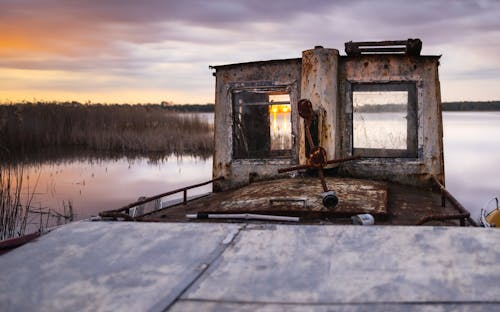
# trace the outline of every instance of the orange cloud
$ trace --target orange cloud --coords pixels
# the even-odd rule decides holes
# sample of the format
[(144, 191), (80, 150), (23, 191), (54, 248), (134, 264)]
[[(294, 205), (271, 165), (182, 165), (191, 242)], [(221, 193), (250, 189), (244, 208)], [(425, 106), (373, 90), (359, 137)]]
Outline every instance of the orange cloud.
[[(76, 100), (103, 99), (109, 95), (108, 101), (119, 101), (125, 93), (133, 101), (144, 99), (172, 100), (176, 102), (213, 102), (213, 81), (206, 66), (256, 60), (300, 57), (300, 51), (318, 44), (339, 49), (348, 40), (402, 39), (409, 35), (421, 36), (424, 42), (424, 53), (444, 54), (442, 59), (441, 76), (467, 82), (469, 92), (456, 92), (457, 81), (446, 88), (447, 80), (442, 78), (443, 100), (456, 99), (456, 94), (465, 99), (498, 98), (498, 88), (492, 85), (498, 81), (499, 21), (500, 2), (496, 1), (467, 2), (422, 0), (417, 2), (381, 1), (332, 1), (278, 0), (270, 2), (238, 0), (216, 0), (210, 1), (138, 0), (0, 0), (0, 62), (1, 100), (5, 97), (30, 100), (34, 97), (50, 100), (74, 96)], [(30, 71), (12, 73), (13, 69)]]

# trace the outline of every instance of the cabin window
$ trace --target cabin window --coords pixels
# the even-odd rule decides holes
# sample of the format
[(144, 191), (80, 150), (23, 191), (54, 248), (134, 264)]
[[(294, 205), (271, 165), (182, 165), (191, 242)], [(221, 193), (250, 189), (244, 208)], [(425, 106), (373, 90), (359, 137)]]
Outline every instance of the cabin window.
[(233, 92), (233, 150), (235, 159), (287, 157), (291, 156), (292, 142), (291, 107), (290, 102), (290, 94), (284, 91), (268, 90), (237, 90)]
[(352, 125), (353, 141), (353, 154), (365, 157), (417, 157), (417, 127), (416, 88), (414, 83), (387, 83), (383, 84), (352, 84), (352, 91), (353, 119)]

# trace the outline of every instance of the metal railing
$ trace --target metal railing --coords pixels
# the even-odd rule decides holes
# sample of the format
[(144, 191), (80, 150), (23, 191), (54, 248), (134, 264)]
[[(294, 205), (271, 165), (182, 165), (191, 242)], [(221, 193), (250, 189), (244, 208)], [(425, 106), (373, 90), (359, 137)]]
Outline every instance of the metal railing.
[(183, 194), (183, 199), (182, 204), (185, 205), (189, 201), (187, 195), (188, 190), (202, 186), (224, 179), (224, 177), (217, 177), (217, 178), (204, 182), (177, 189), (156, 195), (139, 200), (117, 209), (100, 212), (98, 216), (105, 218), (122, 218), (128, 221), (134, 221), (141, 217), (141, 216), (134, 217), (130, 216), (128, 212), (132, 208), (136, 206), (142, 205), (160, 198), (182, 192)]
[(434, 184), (440, 189), (441, 195), (441, 206), (445, 208), (447, 199), (459, 213), (455, 214), (439, 214), (427, 216), (421, 219), (416, 225), (421, 225), (431, 221), (459, 220), (461, 226), (465, 226), (467, 220), (470, 225), (474, 226), (478, 226), (477, 222), (474, 221), (470, 216), (470, 212), (466, 209), (463, 206), (445, 187), (433, 174), (431, 178)]

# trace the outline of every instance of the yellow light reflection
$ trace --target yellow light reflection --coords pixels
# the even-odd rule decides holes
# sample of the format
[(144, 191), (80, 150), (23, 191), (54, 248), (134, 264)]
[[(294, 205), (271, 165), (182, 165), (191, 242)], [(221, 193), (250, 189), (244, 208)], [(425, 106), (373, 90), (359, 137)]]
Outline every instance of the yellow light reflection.
[(291, 127), (290, 123), (291, 117), (291, 108), (290, 104), (278, 104), (269, 106), (270, 120), (271, 144), (271, 150), (285, 150), (291, 148)]
[(270, 105), (269, 107), (269, 111), (273, 113), (278, 113), (278, 112), (282, 113), (286, 113), (290, 111), (290, 104), (285, 104), (283, 105)]

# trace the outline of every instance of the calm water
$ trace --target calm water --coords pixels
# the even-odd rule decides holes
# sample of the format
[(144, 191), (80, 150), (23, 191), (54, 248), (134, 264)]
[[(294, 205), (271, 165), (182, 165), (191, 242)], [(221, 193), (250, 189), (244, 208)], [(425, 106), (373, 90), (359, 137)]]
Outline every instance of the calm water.
[[(28, 167), (26, 171), (32, 191), (37, 179), (36, 193), (32, 203), (35, 208), (41, 207), (54, 209), (59, 212), (63, 212), (63, 202), (71, 201), (76, 215), (76, 219), (82, 219), (95, 215), (104, 210), (116, 209), (135, 201), (141, 196), (147, 197), (178, 188), (194, 184), (211, 179), (212, 165), (211, 159), (203, 159), (190, 156), (177, 157), (173, 155), (160, 163), (152, 163), (145, 159), (130, 160), (126, 159), (93, 162), (83, 161), (76, 161), (59, 164), (47, 164)], [(211, 191), (211, 186), (207, 185), (188, 192), (188, 196), (202, 194)], [(182, 194), (164, 198), (165, 201), (180, 198)]]
[[(77, 219), (86, 218), (104, 210), (115, 209), (134, 201), (140, 196), (149, 196), (211, 179), (212, 159), (202, 159), (190, 156), (178, 157), (172, 156), (159, 163), (150, 163), (145, 158), (132, 161), (125, 159), (93, 162), (76, 161), (59, 164), (47, 164), (29, 167), (26, 172), (32, 189), (39, 175), (39, 179), (35, 197), (33, 202), (35, 207), (49, 208), (63, 212), (63, 201), (72, 202)], [(498, 163), (500, 156), (500, 112), (444, 112), (444, 121), (446, 186), (465, 207), (469, 209), (475, 218), (479, 215), (479, 211), (494, 194), (500, 196), (500, 167)], [(208, 185), (191, 191), (190, 195), (202, 194), (210, 191), (212, 186)], [(213, 118), (210, 113), (202, 118)], [(162, 199), (166, 202), (176, 197)]]
[(444, 136), (446, 187), (471, 213), (476, 220), (482, 207), (494, 196), (500, 196), (500, 112), (445, 112), (443, 116), (444, 124)]

